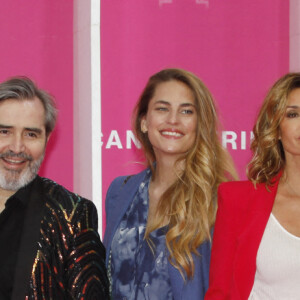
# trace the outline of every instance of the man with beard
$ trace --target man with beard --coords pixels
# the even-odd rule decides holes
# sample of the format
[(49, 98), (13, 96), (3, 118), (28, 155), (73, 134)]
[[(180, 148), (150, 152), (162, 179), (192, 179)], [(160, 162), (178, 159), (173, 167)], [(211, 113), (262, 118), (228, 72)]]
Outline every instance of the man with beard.
[(92, 202), (70, 192), (63, 187), (50, 180), (36, 175), (43, 160), (46, 146), (56, 121), (56, 109), (52, 98), (45, 91), (38, 89), (30, 79), (23, 77), (16, 77), (0, 84), (0, 267), (0, 299), (89, 299), (108, 299), (108, 284), (104, 264), (105, 250), (99, 238), (97, 231), (97, 214), (96, 209)]

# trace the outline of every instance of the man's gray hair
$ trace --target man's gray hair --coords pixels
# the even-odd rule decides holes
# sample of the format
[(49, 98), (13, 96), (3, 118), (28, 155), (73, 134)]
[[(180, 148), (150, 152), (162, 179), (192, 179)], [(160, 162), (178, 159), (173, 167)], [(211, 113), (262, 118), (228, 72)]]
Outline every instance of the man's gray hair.
[(13, 77), (4, 82), (0, 83), (0, 102), (10, 99), (17, 99), (24, 100), (28, 99), (30, 100), (36, 97), (41, 101), (44, 107), (45, 111), (45, 128), (47, 136), (52, 132), (56, 124), (57, 112), (56, 106), (53, 98), (50, 94), (45, 91), (38, 88), (34, 82), (30, 79), (26, 77)]

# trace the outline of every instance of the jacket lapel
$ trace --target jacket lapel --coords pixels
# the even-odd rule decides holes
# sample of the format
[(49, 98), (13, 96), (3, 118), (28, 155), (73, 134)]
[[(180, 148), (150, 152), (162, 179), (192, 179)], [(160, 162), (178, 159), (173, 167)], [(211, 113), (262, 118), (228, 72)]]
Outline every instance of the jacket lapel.
[(235, 280), (241, 282), (237, 285), (241, 287), (241, 299), (248, 299), (253, 286), (256, 270), (256, 258), (260, 243), (264, 233), (265, 228), (269, 219), (276, 195), (279, 181), (281, 173), (275, 179), (272, 186), (268, 187), (269, 191), (266, 189), (265, 184), (260, 184), (254, 192), (253, 197), (251, 197), (249, 207), (249, 214), (246, 222), (245, 231), (239, 241), (240, 245), (241, 260), (238, 265), (239, 274)]
[(37, 242), (39, 238), (40, 232), (40, 225), (42, 217), (43, 210), (45, 202), (45, 196), (42, 191), (42, 181), (40, 177), (38, 177), (33, 186), (30, 194), (28, 206), (26, 211), (22, 234), (16, 266), (14, 278), (14, 283), (12, 296), (12, 300), (17, 300), (24, 299), (28, 288), (32, 270), (37, 251)]
[(144, 171), (134, 176), (133, 176), (126, 181), (125, 176), (125, 183), (123, 179), (115, 188), (118, 189), (114, 200), (108, 198), (108, 203), (113, 200), (113, 204), (107, 204), (110, 205), (110, 211), (109, 220), (107, 220), (107, 225), (104, 238), (104, 244), (106, 247), (106, 263), (108, 263), (108, 259), (112, 240), (117, 229), (121, 221), (129, 206), (132, 202), (141, 182), (145, 177), (147, 171)]

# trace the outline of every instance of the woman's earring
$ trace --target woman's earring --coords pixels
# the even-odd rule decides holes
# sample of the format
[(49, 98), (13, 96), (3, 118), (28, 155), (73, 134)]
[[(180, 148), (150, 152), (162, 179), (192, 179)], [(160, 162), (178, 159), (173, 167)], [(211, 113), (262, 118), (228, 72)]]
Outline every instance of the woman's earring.
[(142, 132), (145, 133), (147, 132), (147, 129), (146, 128), (142, 128)]
[(144, 133), (148, 132), (147, 131), (146, 121), (144, 120), (142, 120), (141, 127), (141, 131)]

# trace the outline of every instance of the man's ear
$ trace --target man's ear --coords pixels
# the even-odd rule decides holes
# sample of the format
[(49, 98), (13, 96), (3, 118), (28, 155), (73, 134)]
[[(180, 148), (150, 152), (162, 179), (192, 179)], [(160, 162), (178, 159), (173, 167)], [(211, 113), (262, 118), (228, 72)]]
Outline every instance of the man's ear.
[(148, 131), (146, 117), (144, 116), (141, 120), (141, 130), (144, 134), (145, 133)]

